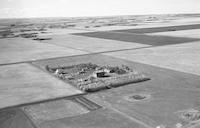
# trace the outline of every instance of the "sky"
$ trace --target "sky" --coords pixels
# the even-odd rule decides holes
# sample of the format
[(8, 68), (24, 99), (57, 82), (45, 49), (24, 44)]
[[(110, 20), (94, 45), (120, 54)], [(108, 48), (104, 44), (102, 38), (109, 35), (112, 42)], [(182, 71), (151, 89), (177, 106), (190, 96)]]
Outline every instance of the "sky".
[(42, 17), (70, 17), (93, 16), (99, 16), (120, 15), (132, 15), (155, 14), (166, 14), (189, 13), (200, 13), (200, 0), (0, 0), (0, 18), (19, 18)]

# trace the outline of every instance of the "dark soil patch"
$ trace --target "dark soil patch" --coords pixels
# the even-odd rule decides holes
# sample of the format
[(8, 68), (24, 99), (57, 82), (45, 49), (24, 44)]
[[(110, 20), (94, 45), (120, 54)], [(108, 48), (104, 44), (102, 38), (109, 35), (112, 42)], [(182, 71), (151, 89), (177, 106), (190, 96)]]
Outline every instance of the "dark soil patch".
[(146, 96), (140, 95), (134, 95), (129, 98), (133, 98), (135, 100), (142, 100), (146, 98)]
[(40, 41), (51, 40), (53, 38), (35, 38), (32, 40)]
[(152, 33), (161, 32), (174, 31), (185, 30), (196, 29), (200, 29), (200, 24), (195, 24), (193, 25), (185, 25), (177, 26), (161, 27), (147, 28), (133, 29), (121, 30), (117, 30), (114, 32), (119, 32), (132, 33), (136, 33), (140, 34), (147, 33)]
[(125, 99), (131, 102), (145, 101), (151, 98), (151, 95), (149, 94), (137, 93), (132, 95), (126, 96), (125, 95)]
[(123, 41), (128, 42), (138, 43), (152, 45), (156, 46), (163, 45), (175, 44), (191, 42), (195, 41), (199, 41), (200, 39), (196, 38), (191, 38), (179, 37), (161, 36), (156, 36), (140, 34), (132, 34), (126, 33), (108, 32), (91, 32), (87, 33), (76, 33), (73, 35), (78, 35), (92, 37), (107, 39)]

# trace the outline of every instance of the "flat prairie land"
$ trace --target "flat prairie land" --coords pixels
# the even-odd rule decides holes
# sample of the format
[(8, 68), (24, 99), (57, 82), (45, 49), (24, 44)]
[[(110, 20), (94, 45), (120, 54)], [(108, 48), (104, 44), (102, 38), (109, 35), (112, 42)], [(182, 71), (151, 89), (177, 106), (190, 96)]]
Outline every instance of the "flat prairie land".
[[(132, 16), (99, 17), (77, 18), (59, 18), (13, 19), (0, 19), (0, 128), (200, 128), (200, 122), (200, 32), (200, 14), (180, 14), (178, 15), (154, 15)], [(119, 67), (125, 65), (134, 70), (147, 76), (151, 80), (132, 83), (95, 92), (85, 92), (76, 87), (68, 80), (60, 79), (56, 71), (52, 73), (46, 70), (45, 66), (57, 67), (77, 65), (85, 63), (92, 63), (104, 67), (108, 66), (115, 67)]]

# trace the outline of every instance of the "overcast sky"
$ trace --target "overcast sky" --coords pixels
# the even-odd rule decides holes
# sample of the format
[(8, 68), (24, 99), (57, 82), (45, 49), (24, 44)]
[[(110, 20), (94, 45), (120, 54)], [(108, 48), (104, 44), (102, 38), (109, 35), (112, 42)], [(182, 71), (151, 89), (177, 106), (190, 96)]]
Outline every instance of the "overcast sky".
[(97, 16), (118, 15), (128, 15), (147, 14), (151, 14), (174, 13), (200, 13), (200, 0), (0, 0), (0, 18), (25, 17), (66, 17), (89, 16)]

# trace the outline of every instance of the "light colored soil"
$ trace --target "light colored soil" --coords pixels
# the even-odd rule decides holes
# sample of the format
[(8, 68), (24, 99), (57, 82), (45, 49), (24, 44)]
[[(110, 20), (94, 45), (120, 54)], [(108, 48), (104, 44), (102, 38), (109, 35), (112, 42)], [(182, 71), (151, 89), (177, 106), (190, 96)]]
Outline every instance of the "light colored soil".
[(70, 85), (63, 82), (40, 70), (28, 64), (15, 64), (17, 65), (13, 65), (1, 66), (0, 69), (0, 99), (0, 108), (3, 108), (27, 103), (39, 101), (53, 99), (57, 98), (62, 97), (83, 93)]

